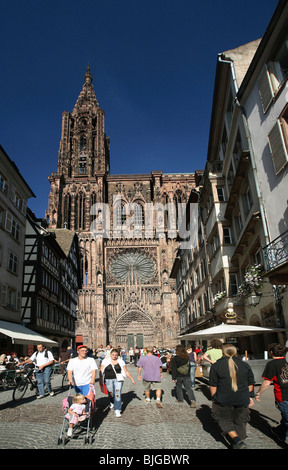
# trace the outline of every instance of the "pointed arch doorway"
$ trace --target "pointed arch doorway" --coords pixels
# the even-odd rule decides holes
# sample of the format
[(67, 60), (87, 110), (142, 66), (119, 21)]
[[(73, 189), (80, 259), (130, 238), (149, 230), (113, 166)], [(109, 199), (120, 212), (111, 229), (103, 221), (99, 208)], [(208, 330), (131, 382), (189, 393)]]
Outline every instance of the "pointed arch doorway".
[(154, 330), (153, 323), (149, 316), (143, 312), (139, 310), (130, 310), (122, 315), (116, 323), (115, 328), (115, 335), (116, 343), (122, 346), (126, 346), (129, 350), (130, 346), (134, 349), (137, 345), (140, 348), (144, 348), (149, 345), (154, 345)]

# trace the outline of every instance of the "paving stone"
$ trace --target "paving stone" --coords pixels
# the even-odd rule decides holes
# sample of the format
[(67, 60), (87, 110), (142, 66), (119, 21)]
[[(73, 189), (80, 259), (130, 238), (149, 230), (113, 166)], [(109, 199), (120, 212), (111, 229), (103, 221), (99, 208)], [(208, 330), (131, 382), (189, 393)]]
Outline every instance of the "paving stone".
[[(58, 443), (63, 421), (62, 401), (69, 393), (61, 390), (61, 376), (54, 376), (52, 384), (56, 396), (37, 400), (33, 393), (16, 403), (12, 401), (12, 390), (0, 391), (0, 420), (1, 424), (0, 443), (1, 449), (89, 449), (121, 451), (125, 449), (132, 452), (136, 450), (144, 452), (177, 450), (184, 451), (207, 449), (218, 450), (228, 449), (228, 445), (222, 436), (218, 427), (211, 416), (211, 402), (207, 384), (199, 381), (195, 391), (197, 409), (192, 409), (187, 402), (180, 404), (175, 401), (174, 386), (170, 375), (164, 374), (161, 386), (163, 393), (162, 397), (163, 408), (157, 408), (154, 400), (145, 404), (142, 382), (137, 380), (137, 367), (128, 366), (130, 372), (137, 381), (135, 386), (126, 377), (123, 389), (122, 418), (116, 418), (114, 412), (110, 410), (108, 398), (100, 392), (98, 383), (95, 384), (96, 394), (96, 411), (93, 417), (92, 443), (84, 444), (84, 432), (77, 437), (71, 439), (64, 445)], [(251, 411), (251, 421), (247, 428), (247, 447), (253, 449), (277, 449), (288, 447), (276, 441), (270, 430), (270, 426), (276, 425), (280, 420), (280, 412), (271, 406), (274, 391), (270, 389), (264, 401), (258, 402)]]

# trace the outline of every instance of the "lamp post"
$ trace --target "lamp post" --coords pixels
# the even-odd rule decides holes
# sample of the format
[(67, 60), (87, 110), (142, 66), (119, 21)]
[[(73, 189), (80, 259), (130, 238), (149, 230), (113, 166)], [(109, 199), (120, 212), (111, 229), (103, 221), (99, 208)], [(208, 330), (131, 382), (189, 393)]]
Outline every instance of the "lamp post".
[(258, 293), (252, 292), (247, 298), (247, 303), (249, 307), (255, 307), (260, 303), (261, 295), (262, 294)]

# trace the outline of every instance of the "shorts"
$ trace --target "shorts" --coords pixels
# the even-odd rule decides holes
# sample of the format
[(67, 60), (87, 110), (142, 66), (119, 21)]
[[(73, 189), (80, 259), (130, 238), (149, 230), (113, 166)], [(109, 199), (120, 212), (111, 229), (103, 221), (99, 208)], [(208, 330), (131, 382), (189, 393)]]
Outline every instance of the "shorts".
[(156, 390), (161, 389), (161, 382), (149, 381), (145, 381), (147, 380), (143, 379), (144, 391)]

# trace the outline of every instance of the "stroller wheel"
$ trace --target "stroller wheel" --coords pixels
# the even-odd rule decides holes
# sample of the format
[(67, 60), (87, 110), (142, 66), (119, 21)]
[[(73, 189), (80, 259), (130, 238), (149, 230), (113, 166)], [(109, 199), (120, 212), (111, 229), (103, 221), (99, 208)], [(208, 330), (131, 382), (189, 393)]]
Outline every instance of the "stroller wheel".
[(91, 444), (93, 443), (93, 439), (92, 436), (90, 436), (89, 441), (90, 445)]

